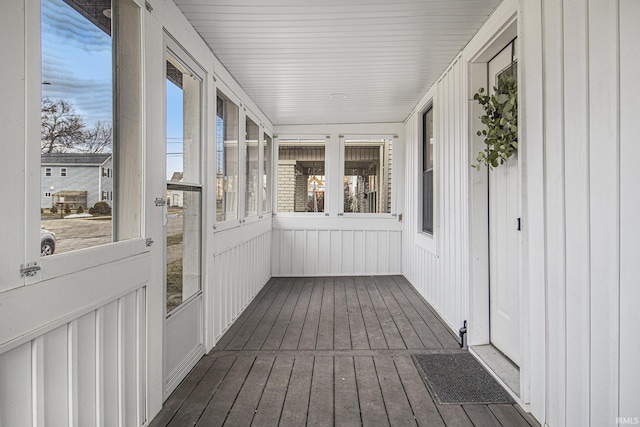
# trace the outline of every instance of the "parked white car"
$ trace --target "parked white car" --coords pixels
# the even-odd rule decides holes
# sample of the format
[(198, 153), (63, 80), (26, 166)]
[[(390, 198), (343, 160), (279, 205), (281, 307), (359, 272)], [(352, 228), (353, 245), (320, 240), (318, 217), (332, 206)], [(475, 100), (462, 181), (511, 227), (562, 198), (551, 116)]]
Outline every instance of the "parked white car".
[(55, 251), (56, 242), (55, 239), (55, 234), (46, 229), (42, 228), (40, 229), (41, 251), (41, 256), (45, 256), (53, 254)]

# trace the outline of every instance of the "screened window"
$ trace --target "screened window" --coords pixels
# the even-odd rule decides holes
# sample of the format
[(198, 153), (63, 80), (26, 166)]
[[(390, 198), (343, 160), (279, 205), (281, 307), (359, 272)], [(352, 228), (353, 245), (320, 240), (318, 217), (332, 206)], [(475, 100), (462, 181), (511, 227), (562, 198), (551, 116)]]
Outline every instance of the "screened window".
[[(141, 183), (138, 177), (141, 167), (140, 106), (140, 36), (139, 7), (131, 0), (96, 0), (88, 2), (75, 0), (41, 0), (41, 158), (44, 173), (41, 177), (41, 226), (56, 235), (56, 254), (140, 236)], [(114, 188), (113, 174), (119, 173), (121, 187)], [(128, 162), (126, 167), (113, 156), (115, 151)], [(55, 165), (59, 173), (53, 174), (50, 165)], [(113, 216), (118, 216), (117, 227), (113, 226)], [(100, 217), (101, 221), (90, 221), (91, 217)]]
[(271, 188), (272, 166), (272, 139), (268, 134), (264, 134), (263, 146), (264, 156), (264, 160), (263, 173), (264, 171), (262, 186), (263, 184), (263, 212), (271, 212), (272, 209), (271, 204)]
[(278, 143), (278, 185), (277, 204), (278, 212), (324, 212), (325, 192), (325, 142), (320, 140), (303, 140), (297, 139), (293, 140), (281, 139)]
[(238, 149), (239, 127), (239, 107), (218, 90), (216, 104), (216, 218), (219, 222), (237, 219), (238, 189), (238, 163), (239, 153)]
[(391, 213), (391, 207), (392, 155), (392, 139), (374, 139), (370, 140), (356, 139), (345, 139), (343, 190), (344, 213)]
[(433, 235), (434, 220), (434, 187), (433, 172), (434, 160), (433, 156), (434, 150), (433, 127), (433, 109), (430, 107), (423, 115), (423, 129), (422, 152), (422, 231), (429, 234)]
[(247, 117), (246, 122), (245, 153), (245, 216), (248, 217), (257, 215), (258, 201), (259, 157), (259, 134), (259, 128), (257, 124)]

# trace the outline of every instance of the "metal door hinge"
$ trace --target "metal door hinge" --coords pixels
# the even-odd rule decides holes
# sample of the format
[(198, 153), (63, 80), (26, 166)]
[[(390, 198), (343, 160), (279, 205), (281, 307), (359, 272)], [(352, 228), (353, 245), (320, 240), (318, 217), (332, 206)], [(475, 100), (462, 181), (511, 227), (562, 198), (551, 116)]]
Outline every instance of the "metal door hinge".
[(27, 277), (31, 277), (36, 276), (37, 272), (41, 270), (41, 268), (37, 262), (33, 262), (25, 264), (21, 264), (20, 273), (20, 277), (22, 278)]
[(521, 231), (521, 218), (517, 218), (517, 230), (520, 231)]
[(152, 238), (146, 238), (146, 247), (151, 247), (154, 242)]
[(163, 198), (156, 198), (155, 201), (155, 206), (158, 207), (165, 206), (166, 204), (166, 200)]

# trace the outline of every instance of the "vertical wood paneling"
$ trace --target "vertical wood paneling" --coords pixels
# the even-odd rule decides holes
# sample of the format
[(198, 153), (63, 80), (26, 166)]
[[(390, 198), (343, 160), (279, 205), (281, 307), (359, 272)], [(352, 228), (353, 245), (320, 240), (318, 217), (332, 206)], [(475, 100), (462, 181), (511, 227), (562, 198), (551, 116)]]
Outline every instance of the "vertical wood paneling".
[[(565, 303), (565, 240), (564, 231), (565, 227), (564, 200), (564, 145), (563, 51), (562, 46), (563, 34), (561, 2), (546, 2), (543, 6), (543, 41), (545, 73), (545, 99), (544, 110), (545, 132), (545, 192), (547, 200), (546, 207), (546, 256), (548, 292), (547, 302), (548, 310), (548, 319), (547, 334), (550, 355), (564, 355), (566, 351), (566, 328), (564, 312)], [(566, 357), (549, 356), (547, 361), (548, 365), (547, 380), (549, 384), (547, 410), (547, 419), (554, 425), (565, 425), (565, 415), (566, 384), (564, 380), (566, 373)]]
[(407, 219), (402, 237), (404, 250), (402, 257), (403, 273), (416, 288), (443, 316), (451, 327), (457, 328), (468, 315), (468, 280), (469, 276), (467, 210), (468, 189), (467, 182), (469, 172), (464, 90), (463, 82), (466, 75), (466, 68), (461, 60), (456, 60), (432, 89), (433, 97), (435, 154), (434, 174), (435, 244), (433, 250), (427, 250), (417, 242), (420, 230), (421, 206), (421, 184), (415, 177), (421, 176), (420, 151), (419, 147), (422, 142), (422, 115), (418, 111), (407, 120), (405, 130), (407, 137), (405, 170)]
[(144, 418), (145, 376), (146, 344), (145, 338), (146, 316), (144, 312), (146, 294), (142, 288), (59, 326), (0, 356), (0, 425), (5, 426), (35, 425), (44, 426), (141, 425)]
[(343, 257), (342, 256), (342, 232), (335, 230), (329, 231), (330, 235), (330, 251), (331, 255), (330, 270), (329, 270), (332, 275), (336, 275), (341, 273), (343, 271), (342, 266)]
[(99, 383), (100, 391), (100, 423), (107, 425), (117, 425), (119, 421), (118, 406), (118, 361), (119, 357), (118, 334), (118, 303), (116, 300), (99, 310), (98, 335), (100, 340), (98, 357), (99, 361), (99, 371), (100, 379)]
[(4, 426), (27, 426), (31, 425), (33, 413), (32, 408), (32, 343), (28, 342), (6, 353), (0, 355), (0, 389), (0, 423)]
[(357, 230), (352, 231), (353, 238), (347, 246), (348, 252), (352, 254), (353, 264), (353, 268), (352, 272), (355, 274), (360, 275), (364, 274), (366, 269), (366, 261), (365, 252), (371, 250), (375, 250), (375, 246), (371, 247), (366, 246), (365, 237), (365, 231)]
[(69, 425), (69, 396), (68, 381), (69, 377), (68, 364), (68, 326), (64, 325), (44, 335), (42, 342), (43, 350), (41, 354), (43, 371), (41, 377), (39, 374), (37, 378), (42, 380), (44, 407), (44, 419), (47, 425), (63, 427)]
[[(215, 296), (212, 318), (215, 339), (218, 340), (227, 329), (253, 299), (271, 276), (271, 270), (275, 266), (271, 259), (272, 248), (272, 231), (254, 236), (236, 246), (228, 248), (214, 255), (214, 283), (210, 285)], [(274, 240), (288, 238), (292, 241), (297, 238), (292, 234), (286, 236), (276, 236)], [(273, 252), (282, 253), (277, 250)]]
[[(398, 274), (402, 273), (402, 232), (398, 230), (352, 230), (274, 229), (272, 243), (271, 252), (280, 254), (280, 261), (271, 273), (274, 276), (301, 276), (370, 275)], [(300, 262), (304, 265), (304, 272), (287, 266)], [(289, 254), (289, 261), (284, 260), (284, 254)], [(295, 241), (287, 238), (296, 235)]]
[(137, 308), (136, 293), (131, 293), (120, 299), (120, 311), (119, 315), (120, 323), (120, 345), (121, 368), (119, 369), (120, 381), (120, 391), (119, 391), (122, 425), (138, 425), (137, 421), (139, 411), (138, 404), (138, 378), (137, 374), (138, 356), (138, 349), (137, 340), (138, 332), (136, 322), (138, 314)]
[(620, 0), (620, 147), (620, 264), (620, 337), (622, 337), (619, 372), (620, 388), (619, 416), (624, 417), (636, 416), (640, 404), (640, 370), (637, 365), (640, 352), (640, 340), (628, 338), (637, 334), (637, 327), (640, 323), (640, 312), (637, 305), (640, 300), (640, 287), (637, 282), (640, 275), (640, 266), (637, 255), (640, 251), (640, 228), (637, 223), (640, 216), (640, 200), (637, 186), (640, 181), (640, 171), (635, 160), (640, 158), (640, 144), (638, 144), (638, 111), (640, 111), (640, 80), (637, 76), (640, 68), (640, 50), (637, 45), (640, 38), (640, 2), (633, 0)]
[[(521, 111), (523, 178), (523, 297), (523, 312), (530, 320), (528, 335), (523, 342), (524, 356), (523, 396), (539, 419), (549, 425), (607, 425), (615, 423), (615, 416), (633, 416), (639, 405), (640, 374), (633, 368), (640, 344), (627, 342), (624, 337), (633, 335), (640, 317), (637, 311), (640, 238), (637, 225), (640, 207), (637, 195), (637, 122), (640, 56), (637, 48), (640, 7), (632, 0), (567, 0), (559, 1), (520, 2), (524, 12), (518, 16), (521, 63)], [(468, 310), (469, 254), (469, 221), (463, 216), (468, 208), (469, 177), (464, 160), (470, 158), (464, 134), (468, 120), (459, 93), (466, 93), (466, 65), (460, 62), (452, 65), (430, 91), (434, 96), (435, 131), (438, 151), (436, 158), (437, 257), (418, 242), (420, 205), (411, 199), (419, 196), (419, 170), (413, 164), (420, 138), (420, 111), (406, 120), (406, 220), (403, 237), (403, 273), (452, 326), (463, 320)], [(491, 36), (480, 31), (483, 40)]]
[(588, 4), (589, 50), (589, 138), (590, 142), (589, 151), (591, 162), (590, 174), (591, 302), (591, 425), (607, 425), (617, 416), (618, 405), (619, 315), (620, 298), (619, 289), (619, 199), (619, 88), (618, 3), (605, 0), (590, 0)]
[(563, 7), (564, 46), (563, 50), (564, 126), (564, 189), (566, 242), (565, 269), (572, 274), (566, 274), (566, 301), (573, 301), (573, 304), (566, 304), (565, 326), (575, 324), (584, 325), (580, 328), (572, 328), (570, 345), (565, 345), (567, 362), (565, 368), (567, 382), (566, 389), (566, 419), (578, 425), (589, 425), (589, 368), (590, 358), (589, 301), (590, 294), (589, 261), (589, 140), (587, 131), (589, 119), (588, 112), (588, 65), (587, 5), (582, 0), (564, 0)]
[(73, 338), (74, 344), (73, 365), (78, 366), (74, 371), (73, 386), (74, 404), (77, 422), (72, 425), (83, 426), (87, 426), (94, 425), (96, 420), (96, 318), (95, 312), (90, 312), (76, 321)]

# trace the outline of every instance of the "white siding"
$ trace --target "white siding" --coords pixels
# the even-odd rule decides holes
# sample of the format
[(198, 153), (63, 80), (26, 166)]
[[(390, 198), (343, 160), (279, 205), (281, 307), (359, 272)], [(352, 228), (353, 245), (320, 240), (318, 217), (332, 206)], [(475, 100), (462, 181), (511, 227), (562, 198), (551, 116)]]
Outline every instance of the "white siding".
[(146, 352), (144, 325), (145, 321), (146, 285), (107, 304), (92, 310), (69, 322), (59, 323), (52, 329), (23, 343), (0, 355), (0, 425), (8, 426), (39, 425), (66, 426), (117, 425), (142, 425), (147, 418), (144, 395)]
[[(403, 272), (408, 279), (439, 312), (453, 329), (459, 328), (467, 317), (468, 309), (468, 284), (469, 280), (468, 245), (469, 240), (468, 225), (468, 181), (470, 171), (466, 131), (465, 66), (459, 56), (421, 103), (421, 108), (406, 121), (405, 133), (407, 137), (406, 178), (407, 187), (405, 196), (407, 216), (404, 224), (403, 259)], [(422, 201), (420, 178), (422, 174), (421, 148), (422, 128), (422, 113), (428, 105), (433, 105), (434, 121), (434, 194), (434, 238), (421, 233), (421, 205)]]
[(374, 229), (361, 229), (352, 226), (345, 230), (335, 227), (340, 221), (335, 219), (332, 226), (315, 228), (311, 226), (296, 228), (279, 219), (275, 223), (285, 223), (274, 227), (271, 259), (273, 276), (320, 276), (401, 274), (401, 231), (397, 229), (383, 229), (387, 227), (374, 227)]
[(638, 357), (640, 350), (637, 327), (640, 323), (640, 312), (638, 308), (640, 300), (640, 264), (637, 257), (640, 252), (640, 227), (637, 222), (640, 217), (640, 199), (638, 195), (638, 182), (640, 182), (640, 170), (635, 161), (640, 155), (640, 144), (638, 144), (638, 113), (640, 109), (640, 81), (637, 76), (640, 65), (640, 50), (637, 45), (640, 38), (640, 2), (633, 0), (621, 0), (619, 13), (620, 19), (620, 143), (619, 153), (620, 163), (620, 291), (619, 336), (621, 337), (619, 394), (619, 416), (624, 417), (640, 416), (640, 369), (638, 369)]
[[(470, 125), (478, 127), (472, 101), (468, 118), (461, 93), (472, 95), (466, 76), (472, 81), (477, 70), (468, 61), (486, 62), (477, 58), (500, 28), (496, 16), (505, 23), (516, 12), (520, 50), (520, 153), (522, 169), (522, 247), (521, 276), (523, 357), (521, 363), (522, 401), (542, 423), (552, 426), (577, 425), (616, 425), (616, 417), (637, 417), (640, 406), (640, 375), (636, 365), (640, 345), (637, 338), (639, 292), (637, 255), (640, 251), (638, 181), (637, 112), (640, 108), (637, 70), (640, 65), (638, 22), (640, 7), (635, 1), (536, 0), (523, 2), (506, 1), (425, 97), (406, 122), (407, 148), (406, 186), (407, 214), (403, 238), (404, 274), (455, 328), (466, 318), (478, 319), (474, 303), (483, 269), (482, 245), (475, 242), (473, 231), (483, 219), (485, 208), (472, 191), (483, 181), (468, 167), (477, 152)], [(418, 232), (420, 215), (418, 150), (422, 107), (434, 100), (436, 153), (436, 233), (433, 241)], [(470, 324), (470, 335), (483, 336)]]
[(267, 282), (271, 276), (271, 233), (270, 220), (254, 223), (246, 226), (250, 231), (237, 229), (220, 232), (215, 235), (215, 240), (219, 242), (219, 247), (214, 249), (213, 262), (213, 278), (208, 284), (209, 288), (210, 304), (214, 307), (209, 325), (212, 329), (213, 337), (218, 340), (237, 318)]

